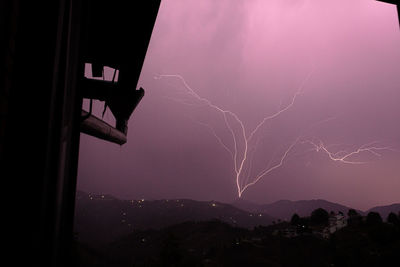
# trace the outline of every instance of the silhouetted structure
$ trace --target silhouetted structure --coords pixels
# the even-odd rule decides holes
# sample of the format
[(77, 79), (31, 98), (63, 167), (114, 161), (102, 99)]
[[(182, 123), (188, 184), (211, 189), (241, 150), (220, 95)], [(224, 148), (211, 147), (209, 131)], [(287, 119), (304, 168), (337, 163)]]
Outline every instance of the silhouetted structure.
[(158, 8), (159, 1), (142, 1), (136, 4), (126, 4), (126, 1), (113, 1), (113, 3), (103, 0), (88, 0), (88, 8), (85, 41), (82, 49), (84, 62), (92, 63), (92, 77), (101, 77), (105, 66), (114, 68), (114, 75), (118, 70), (118, 81), (114, 82), (82, 78), (80, 82), (80, 91), (84, 98), (102, 100), (109, 107), (116, 120), (116, 126), (114, 130), (99, 120), (92, 121), (92, 124), (86, 122), (87, 116), (83, 116), (82, 131), (93, 136), (121, 144), (125, 143), (128, 129), (128, 119), (144, 94), (144, 89), (135, 90), (139, 77)]
[[(71, 259), (72, 232), (80, 131), (81, 123), (85, 132), (112, 141), (107, 134), (89, 124), (91, 116), (82, 116), (82, 97), (104, 100), (116, 118), (117, 123), (114, 132), (120, 134), (116, 139), (121, 145), (126, 140), (127, 122), (132, 112), (143, 95), (143, 90), (135, 90), (159, 6), (161, 0), (130, 1), (60, 0), (45, 2), (13, 0), (0, 2), (0, 14), (2, 34), (4, 38), (1, 66), (2, 70), (0, 98), (0, 155), (3, 190), (13, 193), (13, 199), (19, 199), (21, 203), (10, 203), (11, 211), (4, 211), (5, 221), (9, 222), (5, 231), (14, 236), (5, 244), (18, 254), (5, 253), (13, 257), (10, 265), (16, 265), (25, 260), (32, 266), (72, 266)], [(85, 62), (93, 64), (96, 76), (105, 65), (119, 70), (119, 81), (113, 84), (87, 80), (83, 77)], [(104, 126), (100, 119), (94, 125)], [(20, 213), (21, 207), (25, 207), (24, 212)]]

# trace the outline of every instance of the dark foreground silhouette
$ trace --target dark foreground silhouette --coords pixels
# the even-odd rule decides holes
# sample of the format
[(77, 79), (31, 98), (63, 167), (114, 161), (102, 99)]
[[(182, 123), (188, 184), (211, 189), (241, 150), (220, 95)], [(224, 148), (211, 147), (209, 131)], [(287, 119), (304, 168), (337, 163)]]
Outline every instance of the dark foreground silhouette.
[(75, 247), (77, 266), (291, 266), (399, 266), (400, 262), (398, 255), (400, 251), (400, 232), (399, 215), (392, 212), (388, 218), (388, 222), (384, 222), (378, 213), (372, 211), (366, 216), (362, 216), (354, 210), (349, 210), (346, 226), (324, 236), (324, 230), (329, 229), (331, 215), (322, 209), (317, 209), (308, 217), (292, 216), (291, 222), (283, 222), (267, 226), (256, 227), (252, 230), (236, 227), (220, 221), (194, 222), (181, 223), (158, 230), (137, 231), (107, 245), (99, 246), (95, 249), (91, 246), (78, 242)]

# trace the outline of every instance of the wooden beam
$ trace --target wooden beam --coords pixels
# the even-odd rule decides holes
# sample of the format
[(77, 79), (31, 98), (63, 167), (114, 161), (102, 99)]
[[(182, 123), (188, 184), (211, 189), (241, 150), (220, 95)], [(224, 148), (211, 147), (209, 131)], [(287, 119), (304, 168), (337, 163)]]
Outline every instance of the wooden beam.
[(82, 109), (81, 117), (85, 118), (81, 123), (80, 131), (84, 133), (98, 138), (121, 145), (125, 144), (127, 142), (127, 138), (125, 134), (121, 132), (102, 120), (94, 116), (83, 110)]

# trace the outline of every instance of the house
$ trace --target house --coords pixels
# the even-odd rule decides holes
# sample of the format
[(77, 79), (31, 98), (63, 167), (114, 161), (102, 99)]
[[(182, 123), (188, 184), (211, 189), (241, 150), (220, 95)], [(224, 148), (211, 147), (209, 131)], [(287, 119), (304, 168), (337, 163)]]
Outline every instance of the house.
[(347, 221), (344, 215), (340, 213), (330, 216), (329, 221), (329, 231), (331, 234), (344, 227), (347, 226)]

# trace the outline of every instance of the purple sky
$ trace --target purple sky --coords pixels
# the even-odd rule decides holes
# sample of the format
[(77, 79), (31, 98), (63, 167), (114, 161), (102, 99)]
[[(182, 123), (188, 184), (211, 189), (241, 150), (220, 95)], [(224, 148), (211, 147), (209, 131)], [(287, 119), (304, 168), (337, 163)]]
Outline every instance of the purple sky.
[[(222, 113), (191, 95), (180, 78), (159, 75), (180, 75), (197, 94), (222, 109), (231, 111), (241, 120), (247, 136), (266, 117), (288, 106), (303, 82), (302, 94), (297, 95), (292, 106), (279, 116), (262, 125), (248, 144), (248, 152), (240, 179), (243, 186), (247, 175), (250, 183), (263, 169), (277, 165), (287, 149), (298, 138), (298, 143), (290, 150), (281, 167), (273, 170), (243, 192), (242, 198), (255, 202), (267, 203), (282, 199), (295, 200), (321, 198), (361, 209), (400, 201), (400, 152), (389, 150), (366, 151), (345, 159), (354, 162), (368, 162), (364, 164), (351, 164), (331, 160), (325, 151), (310, 151), (314, 146), (303, 141), (324, 142), (332, 153), (344, 150), (351, 152), (364, 144), (380, 141), (365, 147), (388, 147), (400, 150), (400, 88), (400, 36), (395, 6), (370, 0), (250, 0), (162, 0), (138, 86), (144, 87), (146, 94), (129, 121), (128, 143), (121, 147), (82, 134), (78, 179), (78, 189), (98, 193), (107, 193), (123, 198), (187, 198), (231, 202), (238, 197), (234, 163), (231, 154), (219, 143), (220, 139), (233, 154), (234, 144), (231, 131), (226, 125)], [(237, 165), (240, 165), (245, 147), (239, 124), (231, 115), (227, 119), (237, 140)], [(96, 115), (101, 116), (102, 103), (97, 103), (95, 107)], [(108, 111), (104, 119), (112, 122), (112, 114)]]

